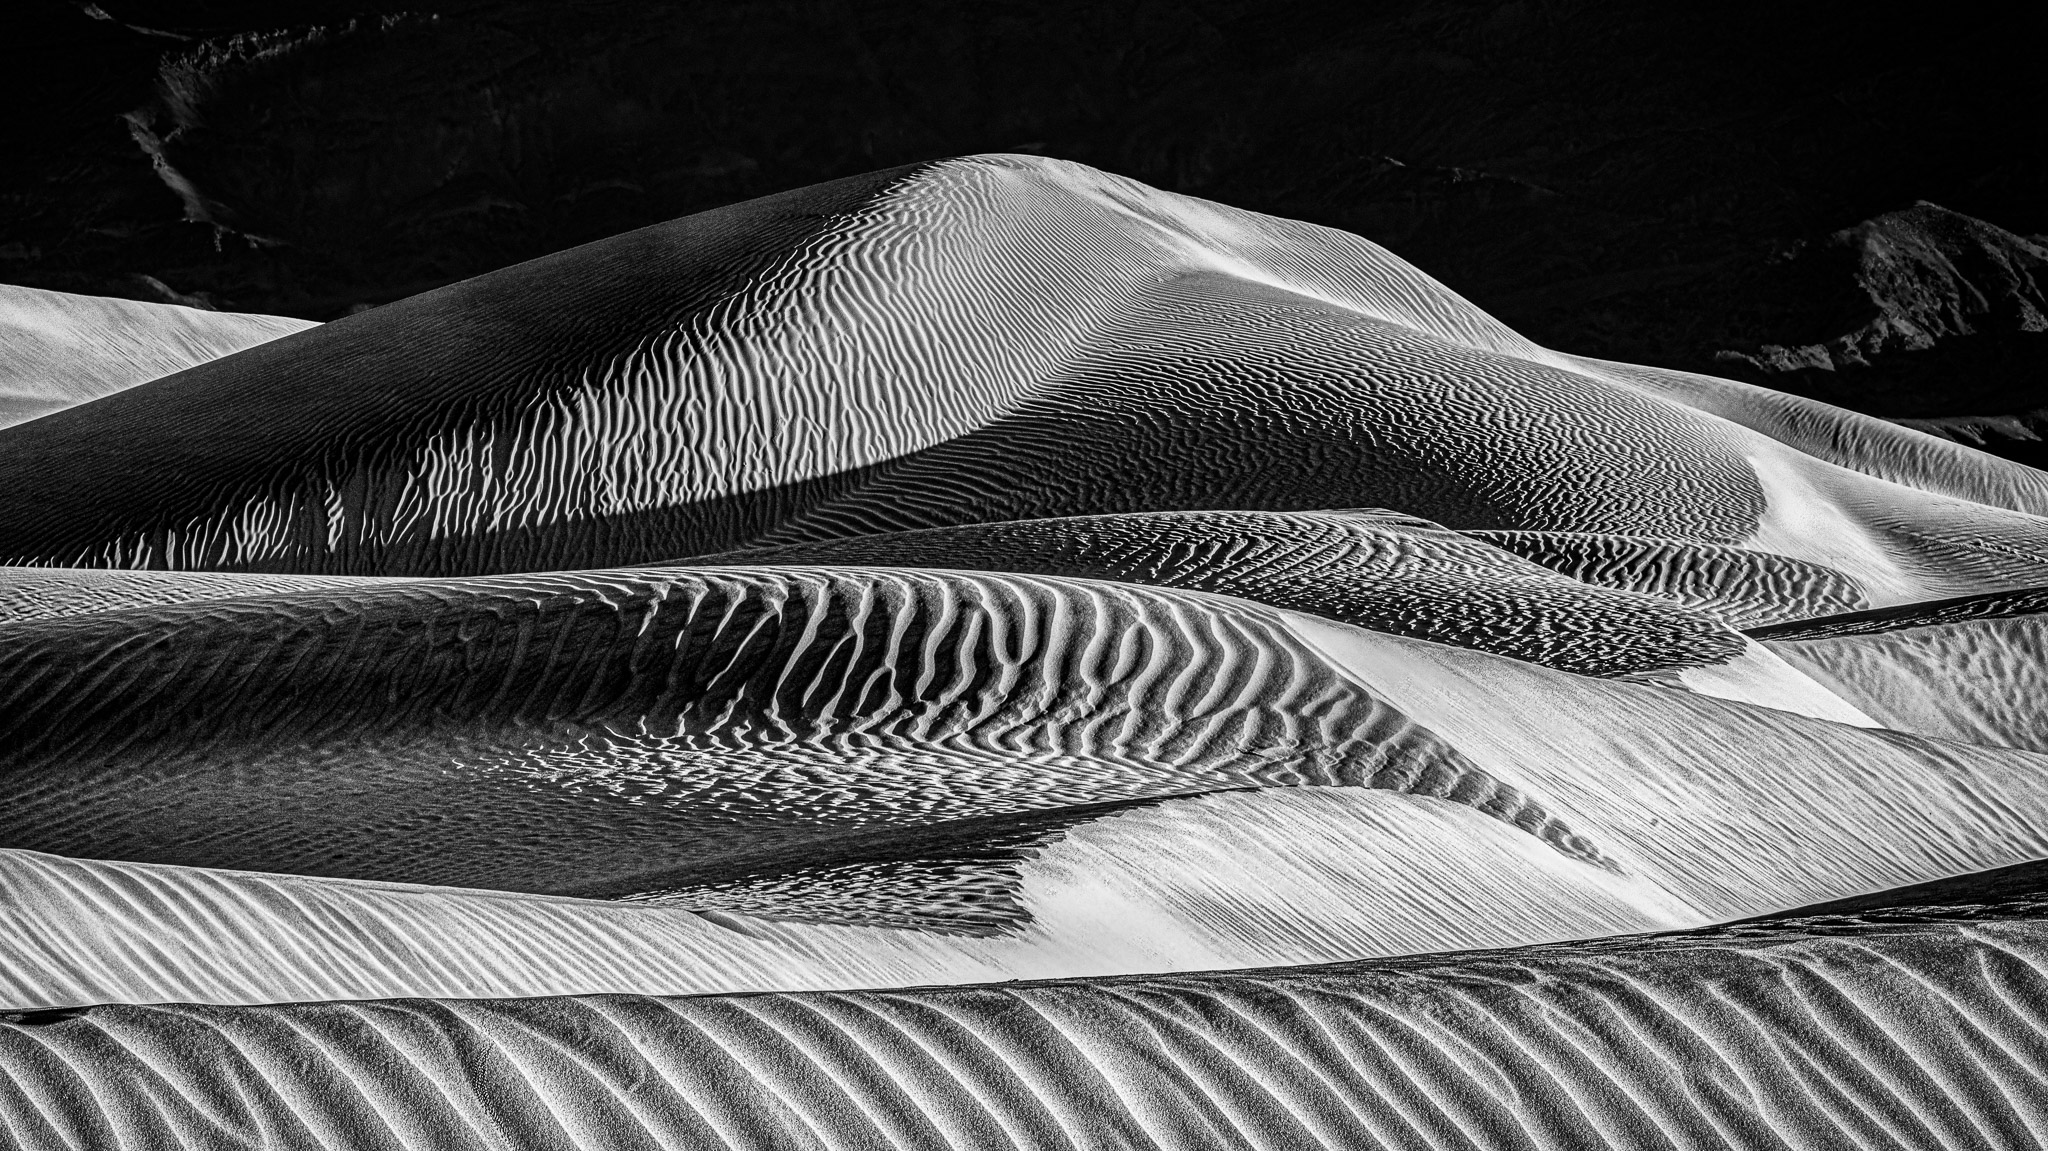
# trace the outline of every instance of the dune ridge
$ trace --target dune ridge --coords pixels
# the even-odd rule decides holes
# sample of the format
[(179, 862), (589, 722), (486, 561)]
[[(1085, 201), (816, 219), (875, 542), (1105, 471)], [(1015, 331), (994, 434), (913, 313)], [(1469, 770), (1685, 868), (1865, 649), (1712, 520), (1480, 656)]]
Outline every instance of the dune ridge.
[(1983, 745), (2048, 750), (2048, 617), (2038, 611), (1808, 639), (1771, 641), (1766, 646), (1775, 654), (1888, 728)]
[(1590, 586), (1436, 525), (1397, 513), (1352, 509), (1338, 513), (1172, 512), (1002, 522), (869, 535), (696, 557), (692, 565), (849, 565), (1004, 571), (1191, 588), (1321, 615), (1370, 629), (1464, 646), (1584, 674), (1620, 675), (1728, 662), (1747, 650), (1743, 639), (1713, 617), (1674, 606), (1667, 599)]
[(1459, 796), (1578, 856), (1591, 852), (1532, 795), (1484, 774), (1301, 643), (1270, 609), (1223, 597), (1080, 580), (880, 569), (710, 568), (548, 574), (407, 582), (96, 613), (0, 627), (0, 773), (16, 796), (0, 825), (12, 845), (70, 854), (548, 891), (644, 867), (648, 850), (678, 862), (819, 831), (1248, 785), (1338, 783)]

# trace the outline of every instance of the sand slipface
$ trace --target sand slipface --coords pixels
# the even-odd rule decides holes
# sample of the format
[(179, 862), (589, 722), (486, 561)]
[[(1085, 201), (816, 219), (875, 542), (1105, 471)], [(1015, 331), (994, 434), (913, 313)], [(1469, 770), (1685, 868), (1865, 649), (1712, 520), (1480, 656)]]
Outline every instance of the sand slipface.
[(0, 361), (51, 409), (0, 439), (0, 1121), (7, 1146), (380, 1147), (2027, 1147), (2048, 1136), (2041, 859), (2048, 858), (2047, 477), (1942, 440), (1753, 386), (1538, 348), (1367, 239), (1167, 193), (1069, 162), (1001, 154), (919, 164), (752, 201), (587, 245), (318, 327), (0, 289), (44, 333)]

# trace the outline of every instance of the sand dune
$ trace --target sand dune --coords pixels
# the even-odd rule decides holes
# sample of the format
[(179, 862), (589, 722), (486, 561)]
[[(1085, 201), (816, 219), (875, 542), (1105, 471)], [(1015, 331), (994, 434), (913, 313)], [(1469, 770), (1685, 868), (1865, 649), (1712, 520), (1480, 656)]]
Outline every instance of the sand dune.
[(21, 1146), (672, 1147), (958, 1147), (1985, 1148), (2041, 1147), (2048, 1125), (2047, 931), (2038, 917), (1985, 922), (1816, 920), (1659, 938), (1327, 967), (989, 987), (664, 999), (629, 996), (299, 1004), (267, 1007), (111, 1006), (0, 1023), (0, 1123)]
[(76, 295), (0, 283), (0, 426), (15, 424), (126, 389), (316, 325), (311, 322), (283, 317), (200, 311), (189, 307)]
[(916, 165), (737, 205), (603, 241), (317, 327), (0, 289), (21, 423), (0, 437), (0, 1142), (30, 1146), (2024, 1146), (2048, 1136), (2040, 861), (2048, 858), (2048, 476), (1884, 423), (1733, 382), (1544, 350), (1365, 239), (1166, 193), (1059, 160), (987, 155)]
[(1858, 583), (1831, 567), (1740, 547), (1635, 536), (1568, 532), (1474, 531), (1466, 535), (1587, 584), (1668, 599), (1742, 629), (1857, 611), (1869, 605)]
[(173, 572), (117, 569), (0, 567), (0, 624), (114, 610), (315, 589), (345, 590), (380, 582), (376, 577), (317, 576), (207, 572)]
[[(1721, 920), (2048, 855), (2048, 764), (2028, 754), (1922, 741), (1683, 691), (1583, 677), (1204, 593), (1062, 578), (868, 568), (634, 569), (397, 583), (96, 613), (0, 626), (6, 784), (14, 797), (0, 823), (8, 845), (73, 856), (633, 899), (736, 882), (795, 885), (779, 904), (713, 903), (803, 919), (874, 887), (861, 923), (917, 919), (917, 901), (888, 893), (903, 868), (943, 871), (959, 860), (958, 836), (887, 846), (875, 834), (958, 821), (1244, 787), (1341, 786), (1457, 804), (1573, 875), (1603, 872), (1637, 883), (1630, 913)], [(1420, 951), (1470, 942), (1454, 914), (1402, 937)], [(1446, 896), (1441, 880), (1392, 885), (1425, 909)], [(802, 874), (830, 865), (854, 877), (807, 897)], [(1497, 865), (1498, 847), (1463, 833), (1446, 841)], [(1592, 914), (1563, 897), (1539, 913), (1544, 922)], [(1333, 916), (1354, 905), (1340, 882), (1324, 892)]]
[(1764, 630), (1771, 651), (1887, 727), (1973, 743), (2048, 751), (2048, 614), (2048, 592), (2036, 590), (1820, 619)]
[[(1842, 570), (1875, 604), (2048, 583), (2048, 482), (2023, 468), (1819, 406), (1788, 409), (1760, 389), (1571, 359), (1534, 346), (1377, 246), (1337, 231), (1241, 212), (1044, 158), (992, 156), (914, 166), (735, 206), (590, 245), (323, 326), (0, 436), (0, 546), (11, 563), (420, 575), (650, 562), (727, 548), (997, 520), (1163, 510), (1395, 507), (1454, 528), (1597, 532), (1741, 545)], [(64, 476), (118, 457), (88, 500)]]

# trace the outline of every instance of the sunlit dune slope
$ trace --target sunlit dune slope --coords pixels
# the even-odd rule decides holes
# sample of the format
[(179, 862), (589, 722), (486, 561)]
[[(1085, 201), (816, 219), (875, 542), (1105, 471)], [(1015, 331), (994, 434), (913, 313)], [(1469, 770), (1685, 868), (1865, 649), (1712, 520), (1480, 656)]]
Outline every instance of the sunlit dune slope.
[(121, 569), (0, 567), (0, 624), (137, 607), (163, 606), (200, 600), (224, 599), (289, 591), (329, 589), (345, 593), (348, 589), (380, 582), (376, 577), (360, 577), (165, 571)]
[(954, 836), (889, 860), (841, 838), (752, 875), (712, 881), (672, 874), (635, 899), (603, 901), (71, 859), (21, 852), (0, 853), (0, 1011), (114, 1002), (268, 1002), (420, 996), (504, 997), (601, 992), (666, 994), (894, 986), (1268, 965), (1584, 938), (1697, 925), (1710, 918), (1644, 879), (1585, 864), (1460, 802), (1364, 788), (1281, 788), (1217, 793), (1102, 812), (1053, 812), (1007, 854)]

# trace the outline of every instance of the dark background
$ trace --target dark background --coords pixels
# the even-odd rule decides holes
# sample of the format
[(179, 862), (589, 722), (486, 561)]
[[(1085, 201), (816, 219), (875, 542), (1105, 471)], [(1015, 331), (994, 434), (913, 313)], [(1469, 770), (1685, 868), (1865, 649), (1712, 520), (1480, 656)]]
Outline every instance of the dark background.
[(985, 151), (1037, 152), (1096, 165), (1171, 190), (1350, 230), (1379, 241), (1535, 339), (1567, 351), (1729, 374), (1891, 417), (2007, 417), (1926, 424), (2035, 463), (2048, 400), (2042, 291), (2048, 212), (2038, 33), (2021, 15), (1991, 18), (1962, 7), (1918, 8), (1906, 23), (1867, 3), (1673, 5), (1580, 0), (1313, 2), (1230, 0), (904, 0), (704, 3), (637, 0), (416, 0), (411, 4), (32, 1), (8, 22), (6, 165), (0, 172), (0, 282), (326, 319), (622, 230), (774, 191), (910, 161)]

